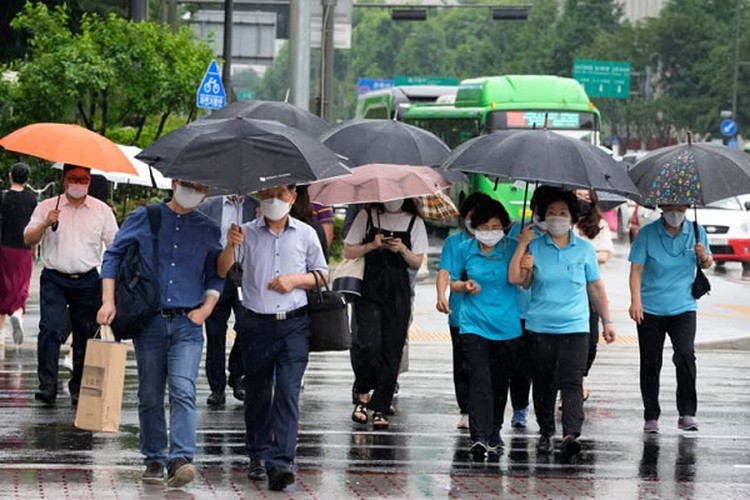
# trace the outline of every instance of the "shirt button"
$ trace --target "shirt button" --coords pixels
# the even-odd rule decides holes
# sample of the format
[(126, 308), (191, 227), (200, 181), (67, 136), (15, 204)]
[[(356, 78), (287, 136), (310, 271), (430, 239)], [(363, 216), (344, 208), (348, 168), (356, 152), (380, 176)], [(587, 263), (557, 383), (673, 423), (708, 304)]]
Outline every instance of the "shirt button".
[(176, 227), (175, 230), (178, 231), (181, 229), (178, 227)]
[(281, 306), (277, 304), (276, 308), (277, 307), (278, 308)]
[(174, 261), (172, 264), (171, 262), (171, 266), (174, 267), (175, 265)]
[(169, 298), (168, 297), (167, 302), (171, 302), (171, 299)]
[(173, 284), (173, 280), (169, 280), (169, 284)]
[(178, 248), (178, 245), (175, 244), (174, 247), (175, 249)]
[(276, 256), (279, 256), (279, 253), (276, 253)]

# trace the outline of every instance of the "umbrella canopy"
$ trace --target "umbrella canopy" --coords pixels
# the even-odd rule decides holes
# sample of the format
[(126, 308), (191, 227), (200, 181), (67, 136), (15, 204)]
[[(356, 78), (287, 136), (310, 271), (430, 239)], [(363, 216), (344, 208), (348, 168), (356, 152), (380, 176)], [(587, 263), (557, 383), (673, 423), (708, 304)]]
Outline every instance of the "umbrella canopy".
[(103, 136), (85, 128), (73, 124), (53, 123), (38, 123), (23, 127), (0, 139), (0, 145), (7, 150), (38, 157), (49, 161), (67, 163), (108, 172), (119, 172), (137, 175), (136, 170), (128, 159), (115, 143)]
[(641, 193), (644, 205), (671, 204), (702, 205), (733, 196), (750, 192), (750, 155), (741, 151), (732, 149), (722, 145), (706, 143), (684, 144), (657, 149), (641, 159), (628, 173)]
[(436, 193), (450, 186), (449, 182), (429, 167), (382, 164), (372, 164), (353, 169), (353, 175), (314, 183), (309, 186), (308, 191), (311, 199), (324, 204), (342, 204), (384, 202), (399, 199), (419, 197)]
[(474, 138), (455, 149), (440, 167), (468, 173), (483, 174), (501, 178), (554, 185), (567, 189), (586, 188), (625, 195), (638, 199), (638, 191), (628, 176), (625, 168), (606, 153), (595, 146), (582, 140), (570, 138), (545, 129), (533, 130), (504, 130)]
[(221, 109), (210, 114), (207, 119), (212, 120), (239, 117), (268, 120), (274, 120), (290, 127), (296, 128), (316, 137), (328, 131), (331, 127), (325, 120), (312, 113), (285, 102), (254, 100), (247, 101), (236, 101)]
[(424, 130), (398, 121), (369, 119), (367, 120), (353, 120), (340, 125), (321, 137), (321, 141), (337, 153), (347, 158), (351, 166), (358, 166), (377, 163), (388, 164), (431, 166), (439, 164), (451, 150), (438, 136)]
[(237, 118), (197, 121), (174, 131), (158, 139), (136, 156), (169, 177), (197, 182), (211, 186), (213, 194), (247, 193), (288, 184), (309, 183), (316, 180), (348, 174), (351, 172), (338, 156), (310, 135), (293, 128), (271, 121)]
[[(108, 172), (95, 169), (90, 170), (92, 175), (101, 175), (108, 181), (122, 184), (139, 185), (143, 186), (154, 187), (151, 177), (152, 175), (156, 184), (155, 188), (166, 190), (171, 188), (171, 179), (165, 177), (157, 170), (153, 170), (145, 163), (135, 158), (136, 155), (142, 151), (139, 147), (119, 145), (118, 146), (128, 158), (137, 172), (137, 175), (127, 174), (119, 172)], [(62, 169), (64, 164), (57, 162), (53, 164), (53, 168)]]
[(452, 200), (443, 190), (430, 195), (420, 197), (419, 202), (421, 203), (420, 212), (424, 218), (439, 221), (452, 217), (459, 217), (459, 212)]

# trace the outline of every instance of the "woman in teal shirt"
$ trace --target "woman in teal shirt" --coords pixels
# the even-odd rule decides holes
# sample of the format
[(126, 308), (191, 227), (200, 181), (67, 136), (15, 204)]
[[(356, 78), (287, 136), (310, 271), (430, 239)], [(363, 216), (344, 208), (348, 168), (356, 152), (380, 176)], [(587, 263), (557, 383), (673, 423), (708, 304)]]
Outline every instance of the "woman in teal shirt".
[(631, 305), (629, 310), (631, 318), (637, 323), (640, 357), (640, 383), (644, 409), (644, 433), (658, 433), (660, 373), (662, 362), (665, 334), (669, 334), (673, 347), (673, 362), (676, 368), (677, 390), (678, 428), (691, 431), (699, 430), (695, 418), (697, 406), (694, 341), (696, 332), (696, 318), (697, 302), (691, 292), (697, 264), (704, 268), (710, 267), (713, 262), (708, 246), (705, 230), (699, 225), (684, 221), (688, 205), (662, 205), (662, 218), (643, 227), (633, 242), (629, 258), (631, 264), (630, 279)]
[(583, 412), (582, 381), (588, 355), (589, 315), (589, 296), (604, 324), (604, 338), (609, 343), (614, 342), (615, 334), (610, 317), (605, 288), (600, 278), (596, 256), (592, 245), (576, 236), (570, 228), (578, 219), (578, 201), (572, 192), (551, 188), (539, 202), (539, 219), (545, 222), (547, 234), (535, 238), (533, 227), (525, 227), (518, 239), (519, 244), (514, 254), (509, 272), (511, 282), (531, 289), (531, 298), (527, 314), (526, 327), (529, 332), (530, 354), (532, 365), (533, 395), (535, 411), (540, 432), (537, 450), (542, 453), (552, 452), (551, 436), (555, 433), (555, 402), (557, 389), (562, 393), (562, 408), (563, 440), (560, 451), (563, 458), (568, 458), (580, 452), (579, 438), (584, 417)]
[(508, 392), (509, 379), (518, 340), (522, 333), (516, 288), (508, 282), (508, 266), (517, 244), (514, 240), (504, 237), (504, 230), (510, 223), (508, 213), (500, 203), (494, 200), (487, 200), (479, 204), (472, 213), (471, 224), (476, 237), (461, 244), (456, 264), (451, 271), (451, 292), (464, 294), (459, 319), (461, 342), (464, 357), (469, 368), (469, 420), (472, 443), (470, 451), (475, 460), (482, 460), (489, 454), (497, 455), (504, 444), (500, 435)]

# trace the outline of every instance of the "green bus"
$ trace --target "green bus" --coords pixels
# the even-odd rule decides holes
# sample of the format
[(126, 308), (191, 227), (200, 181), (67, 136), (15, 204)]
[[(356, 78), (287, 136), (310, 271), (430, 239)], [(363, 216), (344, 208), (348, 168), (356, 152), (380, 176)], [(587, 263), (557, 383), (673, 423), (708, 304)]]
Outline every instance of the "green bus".
[[(597, 145), (600, 143), (601, 125), (600, 113), (589, 100), (582, 85), (574, 79), (547, 75), (509, 75), (475, 78), (461, 81), (453, 103), (413, 104), (405, 108), (398, 118), (405, 122), (433, 132), (453, 148), (473, 137), (499, 130), (514, 129), (543, 128), (546, 116), (548, 129)], [(523, 208), (525, 182), (499, 182), (484, 175), (471, 175), (467, 184), (453, 185), (453, 199), (459, 204), (470, 192), (483, 191), (503, 203), (513, 220), (520, 219)]]
[(356, 112), (355, 118), (376, 119), (399, 119), (404, 110), (411, 104), (423, 104), (440, 102), (446, 98), (452, 102), (458, 90), (458, 86), (436, 85), (402, 85), (369, 92), (358, 97)]

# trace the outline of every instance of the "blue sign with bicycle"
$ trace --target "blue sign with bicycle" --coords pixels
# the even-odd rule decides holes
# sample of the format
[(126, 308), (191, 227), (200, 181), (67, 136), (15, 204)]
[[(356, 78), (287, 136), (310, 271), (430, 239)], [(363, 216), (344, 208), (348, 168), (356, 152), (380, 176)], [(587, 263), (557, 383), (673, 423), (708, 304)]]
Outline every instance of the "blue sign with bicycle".
[(226, 104), (226, 95), (219, 70), (216, 60), (212, 60), (199, 87), (197, 94), (196, 103), (199, 108), (210, 109), (222, 109)]
[(726, 119), (721, 123), (720, 128), (722, 135), (729, 137), (735, 136), (737, 133), (737, 125), (735, 121), (731, 119)]

